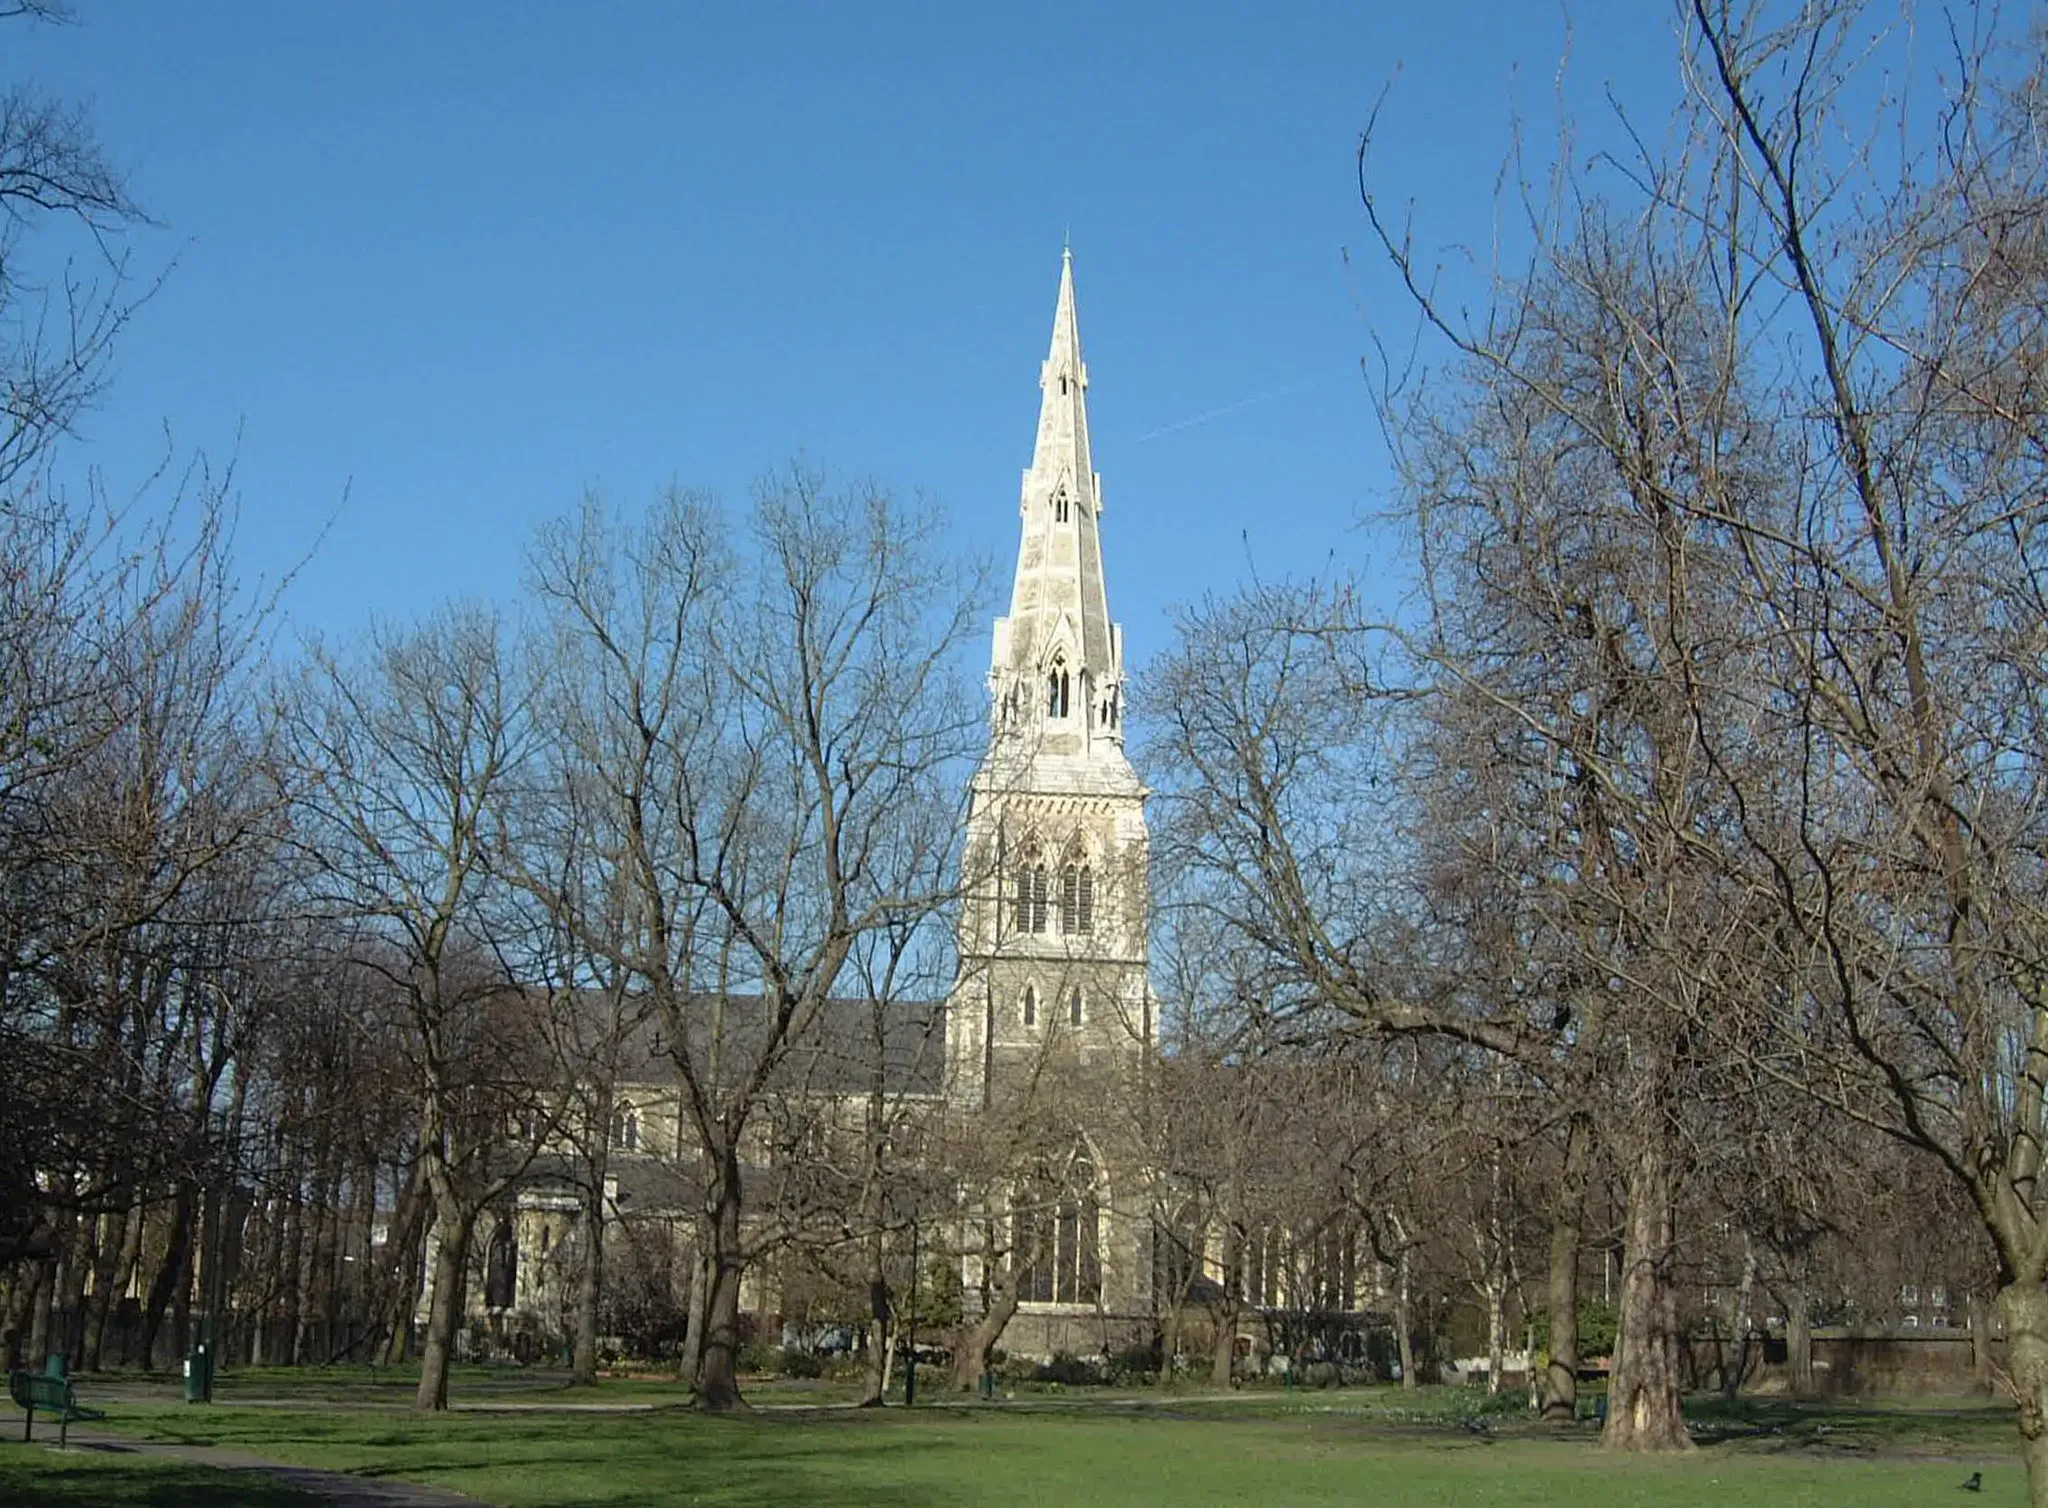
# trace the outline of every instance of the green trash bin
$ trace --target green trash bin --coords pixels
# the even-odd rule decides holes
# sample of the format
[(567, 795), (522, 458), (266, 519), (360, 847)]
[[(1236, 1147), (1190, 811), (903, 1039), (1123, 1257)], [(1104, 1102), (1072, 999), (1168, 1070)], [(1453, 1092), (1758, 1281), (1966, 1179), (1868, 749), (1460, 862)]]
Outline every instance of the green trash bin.
[(187, 1354), (184, 1365), (184, 1395), (186, 1403), (211, 1403), (214, 1363), (208, 1347), (202, 1344)]

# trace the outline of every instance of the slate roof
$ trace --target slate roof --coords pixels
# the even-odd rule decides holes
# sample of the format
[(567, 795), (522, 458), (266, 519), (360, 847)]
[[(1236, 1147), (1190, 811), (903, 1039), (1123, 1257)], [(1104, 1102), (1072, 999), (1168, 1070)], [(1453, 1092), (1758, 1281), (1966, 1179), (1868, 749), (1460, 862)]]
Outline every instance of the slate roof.
[[(833, 997), (813, 1016), (805, 1031), (785, 1044), (770, 1084), (777, 1092), (841, 1095), (867, 1092), (878, 1057), (887, 1093), (937, 1095), (942, 1087), (946, 1056), (946, 1007), (940, 1002)], [(649, 1010), (626, 1039), (618, 1075), (623, 1082), (673, 1082), (677, 1070), (670, 1050), (671, 1027), (663, 1012)], [(753, 1065), (771, 1024), (766, 997), (754, 994), (724, 995), (724, 1039), (729, 1075), (745, 1072)], [(708, 1069), (718, 996), (706, 993), (692, 996), (683, 1008), (694, 1063)]]

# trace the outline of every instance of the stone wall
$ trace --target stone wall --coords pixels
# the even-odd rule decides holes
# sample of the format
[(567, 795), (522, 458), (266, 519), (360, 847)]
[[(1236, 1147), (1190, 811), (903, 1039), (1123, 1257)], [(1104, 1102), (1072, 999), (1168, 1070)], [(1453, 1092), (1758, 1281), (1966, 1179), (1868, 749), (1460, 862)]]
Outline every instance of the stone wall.
[[(1976, 1371), (1972, 1333), (1962, 1329), (1891, 1330), (1821, 1327), (1813, 1332), (1812, 1351), (1815, 1390), (1823, 1397), (1982, 1396), (1987, 1387)], [(1752, 1376), (1747, 1391), (1786, 1392), (1790, 1380), (1782, 1338), (1774, 1335), (1764, 1348), (1763, 1363)], [(1996, 1367), (2005, 1365), (2005, 1343), (1995, 1336), (1989, 1341), (1990, 1359)]]

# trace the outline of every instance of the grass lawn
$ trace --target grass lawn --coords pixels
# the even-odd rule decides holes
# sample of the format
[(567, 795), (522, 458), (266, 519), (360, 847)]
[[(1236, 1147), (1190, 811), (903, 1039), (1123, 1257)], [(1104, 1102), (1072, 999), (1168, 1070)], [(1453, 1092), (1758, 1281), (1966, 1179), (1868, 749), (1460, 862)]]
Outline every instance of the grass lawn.
[[(1763, 1404), (1702, 1416), (1701, 1434), (1724, 1439), (1682, 1458), (1630, 1459), (1600, 1453), (1587, 1432), (1559, 1440), (1517, 1420), (1478, 1433), (1456, 1421), (1470, 1397), (1376, 1389), (1329, 1393), (1145, 1400), (1044, 1396), (1010, 1405), (764, 1414), (713, 1420), (682, 1412), (594, 1415), (461, 1413), (433, 1418), (362, 1408), (114, 1406), (113, 1428), (145, 1438), (219, 1445), (295, 1463), (434, 1482), (509, 1508), (653, 1508), (657, 1505), (963, 1505), (1024, 1503), (1222, 1505), (1615, 1505), (1619, 1508), (1847, 1508), (1951, 1502), (1971, 1469), (1984, 1471), (1983, 1505), (2024, 1503), (2023, 1474), (2011, 1450), (2009, 1416), (1991, 1408), (1814, 1410)], [(50, 1496), (28, 1501), (180, 1504), (203, 1499)], [(16, 1450), (0, 1445), (0, 1464), (18, 1460)]]
[(223, 1471), (185, 1463), (75, 1447), (61, 1453), (38, 1444), (23, 1444), (15, 1431), (13, 1439), (0, 1441), (0, 1504), (39, 1508), (261, 1508), (318, 1508), (320, 1501), (258, 1474)]

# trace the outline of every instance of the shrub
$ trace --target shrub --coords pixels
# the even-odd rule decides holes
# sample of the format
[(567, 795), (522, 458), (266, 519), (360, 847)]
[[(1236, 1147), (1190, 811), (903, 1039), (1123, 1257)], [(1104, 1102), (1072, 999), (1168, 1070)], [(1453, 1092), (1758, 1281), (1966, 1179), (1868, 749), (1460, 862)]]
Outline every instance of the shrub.
[(1056, 1353), (1050, 1361), (1034, 1368), (1030, 1378), (1035, 1382), (1077, 1386), (1101, 1385), (1105, 1380), (1102, 1370), (1095, 1361), (1076, 1357), (1065, 1353)]
[(1159, 1355), (1149, 1346), (1127, 1348), (1110, 1356), (1103, 1367), (1107, 1380), (1115, 1385), (1144, 1385), (1156, 1378), (1161, 1366)]
[(773, 1371), (785, 1378), (798, 1379), (815, 1379), (821, 1377), (826, 1369), (822, 1358), (811, 1352), (792, 1348), (769, 1353), (769, 1360)]

